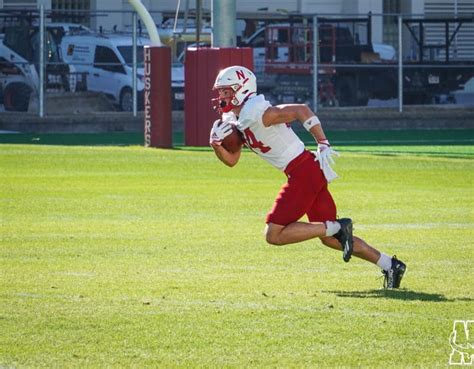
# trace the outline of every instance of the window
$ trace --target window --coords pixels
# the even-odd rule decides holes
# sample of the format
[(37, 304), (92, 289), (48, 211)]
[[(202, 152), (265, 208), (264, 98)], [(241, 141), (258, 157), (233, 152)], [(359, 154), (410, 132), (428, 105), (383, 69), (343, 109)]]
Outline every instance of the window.
[(107, 47), (97, 46), (96, 48), (94, 60), (94, 67), (106, 70), (112, 72), (126, 74), (125, 70), (117, 56), (113, 50)]
[(15, 52), (28, 61), (33, 61), (33, 52), (31, 43), (31, 34), (32, 30), (25, 27), (9, 27), (6, 31), (4, 38), (4, 44), (9, 48)]
[[(133, 64), (133, 46), (119, 46), (117, 47), (125, 62), (125, 63), (131, 67)], [(144, 48), (142, 47), (137, 47), (137, 64), (138, 68), (139, 68), (143, 67), (144, 63)]]
[(258, 34), (256, 34), (254, 38), (250, 41), (249, 46), (252, 47), (256, 48), (257, 47), (264, 47), (265, 45), (265, 32), (263, 28)]

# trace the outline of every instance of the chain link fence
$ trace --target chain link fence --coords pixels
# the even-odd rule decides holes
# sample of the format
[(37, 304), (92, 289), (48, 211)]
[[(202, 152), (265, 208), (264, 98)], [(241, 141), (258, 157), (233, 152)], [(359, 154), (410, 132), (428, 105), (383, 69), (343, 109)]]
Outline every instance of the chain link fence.
[[(321, 107), (392, 107), (401, 111), (404, 105), (433, 104), (474, 105), (474, 25), (472, 17), (455, 16), (438, 18), (401, 14), (316, 14), (293, 16), (284, 21), (252, 20), (256, 30), (253, 34), (238, 35), (239, 46), (252, 47), (259, 90), (273, 103), (307, 103), (316, 110)], [(34, 114), (55, 114), (48, 110), (48, 98), (60, 99), (62, 95), (77, 95), (76, 111), (84, 94), (93, 94), (108, 104), (99, 105), (101, 110), (137, 111), (143, 109), (143, 46), (149, 42), (146, 32), (141, 26), (134, 12), (102, 11), (98, 13), (79, 11), (42, 10), (25, 12), (18, 10), (1, 10), (0, 59), (0, 103), (5, 111), (31, 111)], [(158, 26), (163, 43), (173, 48), (172, 84), (173, 110), (184, 109), (184, 52), (187, 46), (210, 47), (211, 31), (205, 24), (197, 41), (195, 23), (184, 24), (170, 19), (163, 19)], [(90, 19), (106, 19), (108, 16), (121, 21), (108, 30)], [(83, 108), (95, 109), (99, 107), (86, 99)]]

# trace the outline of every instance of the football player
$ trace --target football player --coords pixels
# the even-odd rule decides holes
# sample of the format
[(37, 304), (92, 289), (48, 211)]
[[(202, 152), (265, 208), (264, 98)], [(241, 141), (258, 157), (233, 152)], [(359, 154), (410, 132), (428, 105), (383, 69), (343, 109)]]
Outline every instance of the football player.
[[(324, 245), (343, 252), (343, 261), (348, 262), (353, 255), (378, 265), (385, 276), (384, 288), (398, 288), (407, 266), (395, 257), (391, 257), (378, 251), (363, 240), (352, 235), (352, 220), (348, 218), (336, 219), (336, 205), (328, 189), (328, 183), (338, 177), (331, 167), (335, 156), (340, 156), (331, 146), (317, 117), (306, 104), (288, 104), (272, 106), (263, 95), (257, 95), (256, 77), (252, 71), (242, 66), (233, 66), (221, 70), (216, 79), (213, 88), (219, 95), (213, 101), (216, 109), (221, 115), (222, 119), (215, 122), (210, 132), (210, 145), (219, 159), (225, 164), (232, 167), (239, 161), (241, 151), (231, 152), (226, 150), (222, 144), (226, 136), (232, 133), (230, 125), (234, 124), (242, 134), (246, 145), (254, 152), (273, 166), (285, 173), (288, 180), (283, 186), (266, 218), (265, 240), (272, 245), (285, 245), (319, 237)], [(298, 120), (313, 135), (318, 147), (315, 153), (306, 150), (302, 142), (287, 123)], [(299, 221), (305, 213), (309, 222)]]

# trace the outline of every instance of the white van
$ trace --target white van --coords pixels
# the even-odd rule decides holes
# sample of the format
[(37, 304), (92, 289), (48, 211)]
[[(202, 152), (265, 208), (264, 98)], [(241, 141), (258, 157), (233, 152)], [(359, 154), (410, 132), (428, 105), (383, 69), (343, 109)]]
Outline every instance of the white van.
[[(64, 36), (61, 42), (62, 55), (65, 62), (74, 66), (77, 72), (87, 72), (87, 87), (89, 91), (101, 92), (110, 97), (123, 111), (131, 111), (133, 107), (132, 92), (132, 77), (133, 49), (132, 36), (114, 34), (108, 35), (90, 34), (86, 35)], [(138, 108), (143, 110), (143, 91), (144, 87), (143, 78), (144, 74), (143, 63), (143, 46), (151, 43), (149, 39), (138, 37), (137, 42), (137, 82)]]

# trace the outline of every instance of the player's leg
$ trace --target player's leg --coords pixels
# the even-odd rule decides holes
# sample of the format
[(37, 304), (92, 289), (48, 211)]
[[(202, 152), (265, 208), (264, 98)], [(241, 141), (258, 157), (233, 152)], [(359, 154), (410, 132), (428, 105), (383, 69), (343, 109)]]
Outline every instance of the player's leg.
[[(317, 185), (319, 178), (315, 178), (315, 169), (319, 169), (311, 156), (299, 166), (299, 167), (288, 176), (288, 182), (281, 188), (280, 192), (275, 200), (273, 207), (267, 216), (265, 234), (267, 242), (274, 245), (282, 245), (295, 243), (318, 237), (325, 236), (327, 231), (325, 224), (321, 222), (309, 223), (299, 221), (306, 213), (316, 198), (318, 191)], [(325, 182), (320, 182), (319, 186), (323, 186)]]
[[(371, 246), (362, 239), (355, 236), (353, 236), (353, 255), (373, 263), (377, 265), (377, 261), (380, 259), (381, 253), (376, 249)], [(327, 246), (337, 250), (343, 250), (338, 240), (333, 237), (322, 237), (321, 240), (322, 243)]]
[[(360, 258), (368, 261), (380, 267), (384, 275), (384, 287), (389, 288), (398, 288), (406, 270), (406, 265), (395, 257), (391, 257), (379, 251), (360, 238), (353, 236), (354, 245), (353, 250), (353, 255)], [(323, 244), (337, 250), (341, 250), (340, 244), (334, 237), (322, 237), (321, 240)]]
[(312, 222), (318, 222), (325, 221), (324, 223), (327, 227), (326, 235), (321, 236), (333, 236), (330, 244), (334, 244), (334, 248), (343, 251), (343, 259), (346, 263), (349, 261), (353, 252), (352, 220), (348, 218), (344, 218), (336, 220), (336, 216), (337, 212), (336, 205), (328, 189), (326, 183), (322, 188), (313, 202), (307, 212), (308, 219)]
[[(380, 252), (362, 239), (357, 237), (352, 236), (352, 222), (350, 222), (351, 228), (350, 237), (353, 241), (353, 246), (349, 254), (344, 246), (343, 238), (341, 238), (341, 232), (336, 233), (333, 237), (320, 237), (322, 242), (327, 246), (337, 250), (343, 251), (344, 260), (347, 262), (352, 254), (379, 266), (382, 270), (385, 276), (385, 281), (384, 286), (390, 288), (398, 288), (406, 269), (406, 265), (395, 257), (391, 258), (385, 254)], [(336, 206), (332, 197), (326, 185), (321, 191), (310, 208), (307, 213), (309, 220), (317, 222), (327, 219), (332, 220), (336, 218)], [(343, 229), (345, 224), (341, 224)], [(326, 224), (330, 224), (328, 221)]]
[(293, 222), (286, 225), (281, 225), (273, 223), (267, 223), (265, 230), (266, 241), (271, 244), (276, 245), (283, 245), (300, 242), (314, 238), (326, 236), (326, 226), (322, 223)]
[[(327, 192), (327, 182), (317, 162), (315, 162), (313, 156), (308, 155), (307, 159), (288, 175), (288, 183), (283, 186), (275, 201), (272, 209), (267, 216), (266, 239), (270, 244), (278, 245), (282, 245), (299, 242), (318, 237), (331, 236), (340, 233), (347, 234), (344, 229), (348, 226), (341, 220), (336, 220), (336, 207), (330, 195), (328, 197), (328, 201), (323, 201), (326, 207), (323, 212), (323, 216), (331, 215), (320, 220), (312, 220), (311, 218), (309, 223), (299, 221), (302, 216), (308, 213), (313, 205), (320, 196), (321, 193)], [(352, 244), (352, 235), (350, 239)]]
[[(320, 221), (324, 219), (328, 219), (332, 220), (336, 218), (336, 206), (331, 194), (327, 188), (327, 187), (322, 190), (309, 210), (307, 214), (310, 221)], [(357, 237), (353, 237), (353, 249), (352, 254), (358, 257), (376, 264), (380, 257), (380, 252), (366, 243), (365, 241)], [(342, 243), (334, 237), (320, 237), (323, 244), (334, 249), (342, 251), (343, 250)]]
[[(327, 187), (322, 190), (308, 211), (307, 214), (310, 221), (320, 221), (324, 219), (329, 219), (331, 220), (336, 218), (336, 205)], [(381, 253), (361, 239), (353, 236), (353, 255), (376, 264), (381, 257)], [(323, 244), (334, 249), (342, 251), (343, 249), (340, 241), (333, 237), (326, 237), (322, 236), (321, 240)]]
[(275, 201), (272, 209), (267, 216), (265, 232), (266, 241), (273, 245), (282, 245), (300, 242), (310, 239), (325, 236), (326, 228), (323, 223), (306, 223), (297, 221), (307, 212), (308, 205), (313, 201), (308, 201), (308, 196), (312, 199), (316, 196), (306, 189), (296, 180), (289, 179), (289, 181), (281, 188), (280, 192)]

